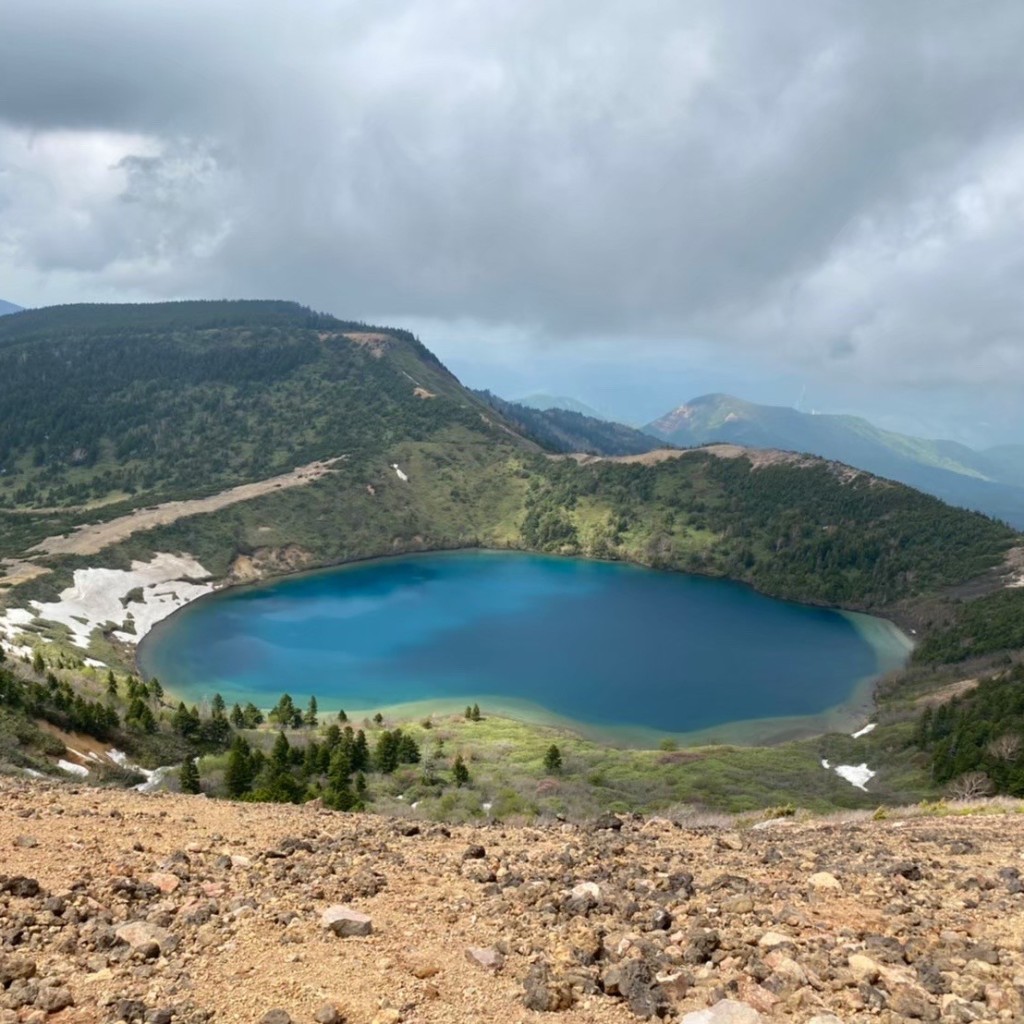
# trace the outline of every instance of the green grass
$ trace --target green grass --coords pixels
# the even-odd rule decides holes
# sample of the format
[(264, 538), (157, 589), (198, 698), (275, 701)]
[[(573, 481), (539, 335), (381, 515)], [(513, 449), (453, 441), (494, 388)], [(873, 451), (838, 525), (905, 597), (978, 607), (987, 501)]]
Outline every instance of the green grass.
[[(605, 812), (685, 815), (699, 812), (764, 813), (783, 807), (816, 813), (844, 810), (872, 810), (880, 804), (904, 804), (937, 795), (917, 767), (900, 767), (892, 755), (901, 738), (895, 734), (858, 740), (832, 734), (818, 739), (769, 747), (709, 747), (680, 750), (641, 750), (610, 747), (565, 730), (488, 714), (475, 723), (458, 714), (436, 715), (411, 719), (387, 718), (379, 728), (368, 719), (356, 725), (365, 729), (372, 750), (378, 729), (400, 726), (420, 743), (423, 762), (388, 775), (368, 774), (372, 810), (406, 815), (415, 803), (416, 815), (450, 821), (491, 818), (523, 820), (560, 815), (580, 821)], [(866, 761), (880, 772), (866, 794), (820, 765), (822, 755), (839, 764)], [(204, 758), (199, 768), (205, 782), (217, 789), (226, 763), (223, 755)], [(450, 781), (450, 763), (461, 754), (472, 776), (469, 785), (458, 789)], [(544, 755), (553, 742), (561, 749), (563, 768), (553, 775), (544, 770)], [(271, 727), (245, 734), (251, 741), (268, 750), (276, 733)], [(289, 742), (302, 744), (307, 733), (289, 732)]]

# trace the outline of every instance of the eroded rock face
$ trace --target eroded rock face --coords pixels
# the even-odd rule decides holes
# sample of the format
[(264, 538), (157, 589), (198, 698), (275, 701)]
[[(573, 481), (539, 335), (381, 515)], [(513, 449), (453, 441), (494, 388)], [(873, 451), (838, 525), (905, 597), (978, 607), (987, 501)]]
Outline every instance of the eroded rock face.
[(667, 1019), (694, 1024), (741, 1024), (781, 1020), (802, 1024), (895, 1024), (907, 1021), (993, 1022), (1024, 1019), (1024, 888), (1020, 881), (1024, 815), (833, 824), (782, 820), (757, 829), (684, 829), (664, 820), (618, 817), (606, 827), (562, 822), (541, 826), (440, 826), (331, 812), (321, 807), (273, 807), (146, 796), (0, 778), (0, 1021), (125, 1021), (129, 1024), (197, 1024), (270, 1021), (373, 1022), (485, 1020), (508, 1024), (534, 1012), (561, 1016), (569, 1024)]

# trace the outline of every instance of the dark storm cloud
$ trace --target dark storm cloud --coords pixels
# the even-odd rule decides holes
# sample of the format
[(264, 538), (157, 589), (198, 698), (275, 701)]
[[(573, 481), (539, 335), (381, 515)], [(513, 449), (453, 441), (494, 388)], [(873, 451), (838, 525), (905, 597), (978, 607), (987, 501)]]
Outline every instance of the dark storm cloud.
[(692, 336), (775, 354), (785, 362), (913, 383), (1024, 381), (1019, 283), (1024, 273), (1024, 76), (1018, 54), (1024, 7), (1010, 1), (971, 6), (935, 1), (892, 4), (716, 2), (416, 2), (271, 4), (258, 0), (48, 2), (4, 0), (0, 28), (0, 268), (33, 268), (116, 293), (289, 295), (333, 311), (512, 325), (563, 343), (600, 334), (627, 335), (639, 346)]

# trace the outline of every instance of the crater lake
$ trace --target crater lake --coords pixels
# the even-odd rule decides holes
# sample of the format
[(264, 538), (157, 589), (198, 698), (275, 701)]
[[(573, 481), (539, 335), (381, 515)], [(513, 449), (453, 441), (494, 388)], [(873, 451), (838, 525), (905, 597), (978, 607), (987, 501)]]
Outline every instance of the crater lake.
[(401, 709), (410, 714), (454, 711), (476, 701), (487, 711), (570, 726), (617, 742), (643, 744), (664, 736), (734, 742), (767, 742), (865, 723), (874, 679), (906, 663), (911, 643), (892, 624), (878, 618), (775, 600), (734, 582), (608, 563), (519, 553), (464, 551), (383, 559), (223, 590), (186, 607), (155, 627), (139, 647), (140, 668), (190, 705), (220, 693), (228, 703), (249, 701), (268, 709), (286, 691), (302, 706), (315, 694), (323, 714), (343, 708), (351, 715)]

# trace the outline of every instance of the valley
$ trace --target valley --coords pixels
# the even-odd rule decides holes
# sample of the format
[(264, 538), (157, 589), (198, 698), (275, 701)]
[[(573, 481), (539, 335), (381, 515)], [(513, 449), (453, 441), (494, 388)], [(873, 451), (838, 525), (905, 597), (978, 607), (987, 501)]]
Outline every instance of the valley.
[[(222, 794), (230, 725), (210, 712), (210, 697), (245, 706), (257, 693), (235, 690), (220, 671), (175, 689), (174, 671), (139, 662), (136, 647), (150, 629), (187, 603), (226, 586), (371, 559), (459, 549), (523, 552), (606, 563), (621, 563), (745, 584), (768, 597), (896, 619), (926, 651), (958, 613), (953, 592), (996, 600), (1020, 535), (1001, 524), (839, 462), (730, 444), (675, 450), (593, 425), (577, 412), (554, 448), (544, 425), (487, 396), (467, 391), (411, 334), (333, 319), (285, 302), (58, 308), (15, 315), (0, 322), (0, 385), (8, 410), (40, 383), (23, 369), (28, 353), (52, 369), (29, 415), (7, 416), (0, 495), (0, 554), (10, 567), (0, 620), (18, 683), (49, 677), (117, 710), (116, 742), (151, 769), (196, 751), (205, 787)], [(581, 737), (572, 712), (554, 721), (510, 705), (473, 680), (448, 699), (482, 704), (487, 726), (457, 727), (427, 776), (418, 768), (367, 774), (362, 800), (384, 810), (403, 794), (436, 816), (473, 815), (495, 801), (529, 815), (629, 808), (642, 792), (614, 780), (665, 774), (641, 802), (648, 811), (681, 800), (736, 810), (777, 800), (815, 808), (906, 802), (935, 792), (924, 754), (909, 746), (923, 693), (951, 685), (948, 650), (936, 660), (863, 669), (866, 680), (883, 673), (873, 706), (868, 685), (854, 715), (802, 729), (782, 705), (750, 714), (737, 699), (730, 720), (777, 720), (720, 734), (678, 725), (648, 735), (641, 750), (616, 753)], [(373, 744), (388, 730), (403, 729), (419, 750), (431, 749), (452, 706), (382, 692), (352, 705)], [(47, 772), (46, 747), (18, 711), (8, 722), (17, 740), (14, 764)], [(961, 679), (990, 672), (1014, 635), (1000, 633), (969, 650)], [(272, 704), (286, 688), (322, 700), (326, 722), (333, 711), (331, 684), (292, 683), (284, 671), (257, 703)], [(567, 750), (563, 784), (532, 793), (550, 746)], [(238, 733), (259, 757), (268, 756), (276, 732), (265, 724)], [(122, 369), (98, 404), (88, 382), (115, 360)], [(69, 722), (43, 689), (32, 699), (46, 721)], [(455, 755), (476, 766), (465, 789), (448, 781)], [(304, 769), (296, 799), (336, 784)], [(559, 445), (586, 433), (592, 454), (560, 454)], [(513, 746), (523, 749), (522, 769), (492, 770)], [(753, 758), (772, 786), (738, 783)], [(643, 640), (622, 639), (637, 655), (618, 685), (643, 667)], [(587, 666), (569, 656), (563, 667), (587, 692)], [(798, 685), (782, 648), (772, 655), (788, 685)], [(861, 790), (832, 769), (843, 765), (871, 780)], [(291, 733), (296, 758), (319, 734)], [(596, 611), (563, 634), (599, 628)], [(331, 670), (310, 662), (299, 674), (313, 680)], [(148, 675), (164, 675), (159, 695), (141, 685)], [(603, 685), (614, 708), (615, 672)], [(838, 703), (822, 695), (818, 711)], [(617, 726), (640, 721), (626, 712)]]

